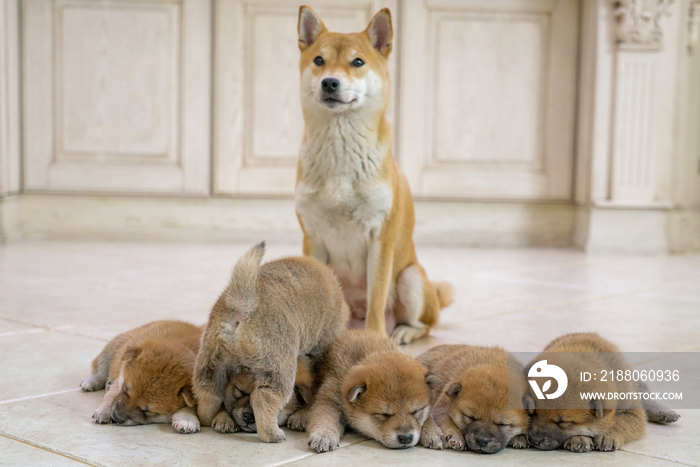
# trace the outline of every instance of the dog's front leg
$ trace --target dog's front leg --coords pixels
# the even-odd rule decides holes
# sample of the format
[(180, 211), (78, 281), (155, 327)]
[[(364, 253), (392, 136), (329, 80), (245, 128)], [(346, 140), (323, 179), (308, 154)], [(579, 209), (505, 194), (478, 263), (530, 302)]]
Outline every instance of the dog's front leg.
[(368, 305), (366, 319), (366, 329), (377, 331), (386, 335), (386, 306), (387, 298), (392, 278), (394, 249), (393, 243), (382, 237), (379, 232), (373, 231), (371, 235), (370, 245), (367, 260), (367, 288), (368, 294), (367, 301)]
[(200, 422), (193, 407), (187, 406), (174, 413), (172, 417), (172, 425), (174, 429), (181, 433), (195, 433), (200, 431)]

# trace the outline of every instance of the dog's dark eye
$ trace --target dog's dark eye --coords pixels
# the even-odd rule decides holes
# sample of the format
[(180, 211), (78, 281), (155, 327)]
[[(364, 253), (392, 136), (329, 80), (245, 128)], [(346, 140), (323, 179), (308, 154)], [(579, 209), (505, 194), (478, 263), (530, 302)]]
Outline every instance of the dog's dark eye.
[(323, 58), (321, 56), (317, 56), (314, 60), (314, 62), (317, 66), (321, 66), (325, 63)]
[(360, 67), (364, 65), (364, 61), (362, 59), (358, 58), (357, 58), (351, 62), (352, 66), (356, 67)]

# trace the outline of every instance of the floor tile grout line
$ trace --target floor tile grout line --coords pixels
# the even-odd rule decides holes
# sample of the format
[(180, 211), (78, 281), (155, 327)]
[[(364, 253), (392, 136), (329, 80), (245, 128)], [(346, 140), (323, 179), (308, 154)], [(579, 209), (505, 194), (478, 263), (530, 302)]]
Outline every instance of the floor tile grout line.
[(103, 467), (103, 464), (89, 462), (69, 454), (69, 453), (53, 449), (49, 447), (40, 444), (36, 444), (30, 441), (13, 435), (6, 432), (0, 432), (0, 436), (9, 439), (13, 440), (44, 451), (70, 459), (83, 464), (95, 467)]
[(35, 399), (57, 395), (65, 394), (72, 392), (80, 391), (80, 388), (75, 388), (71, 389), (63, 390), (49, 393), (42, 394), (29, 396), (18, 398), (0, 401), (0, 405), (3, 405), (22, 401)]
[(643, 452), (633, 450), (629, 450), (626, 448), (622, 448), (621, 451), (623, 452), (646, 457), (658, 459), (680, 464), (685, 465), (696, 467), (700, 467), (700, 464), (694, 463), (690, 461), (686, 461), (666, 456)]
[[(293, 459), (282, 461), (272, 464), (267, 465), (266, 467), (278, 467), (295, 463), (304, 459), (323, 454), (324, 453), (312, 452), (306, 455), (301, 457), (297, 459)], [(369, 439), (362, 439), (357, 442), (348, 444), (344, 446), (340, 446), (332, 451), (330, 452), (336, 452), (340, 450), (368, 442), (373, 440)]]

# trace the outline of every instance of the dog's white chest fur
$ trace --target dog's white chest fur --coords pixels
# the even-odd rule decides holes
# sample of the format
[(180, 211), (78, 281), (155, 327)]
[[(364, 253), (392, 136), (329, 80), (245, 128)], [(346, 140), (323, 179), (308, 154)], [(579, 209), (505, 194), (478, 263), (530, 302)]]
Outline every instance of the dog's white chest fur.
[(378, 234), (391, 208), (392, 202), (392, 190), (389, 182), (378, 178), (379, 169), (389, 149), (378, 144), (361, 123), (350, 117), (339, 116), (324, 124), (322, 128), (307, 128), (307, 139), (301, 150), (301, 162), (304, 175), (296, 187), (296, 210), (308, 235), (313, 239), (315, 245), (323, 249), (327, 255), (326, 260), (340, 278), (347, 293), (347, 286), (366, 289), (367, 256), (371, 239)]

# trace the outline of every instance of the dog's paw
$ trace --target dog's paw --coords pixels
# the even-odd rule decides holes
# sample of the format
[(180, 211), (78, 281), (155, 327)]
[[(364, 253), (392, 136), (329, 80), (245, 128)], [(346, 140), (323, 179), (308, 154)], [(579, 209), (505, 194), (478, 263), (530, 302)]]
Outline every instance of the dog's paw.
[(287, 427), (295, 431), (306, 431), (309, 422), (308, 417), (308, 411), (304, 410), (300, 410), (290, 415), (287, 421)]
[(594, 446), (593, 441), (594, 440), (587, 436), (574, 436), (565, 441), (563, 445), (564, 449), (574, 452), (587, 452), (592, 450)]
[(112, 422), (111, 413), (111, 407), (102, 408), (104, 407), (100, 407), (93, 413), (92, 418), (93, 422), (101, 424), (107, 424)]
[(214, 430), (221, 433), (233, 433), (239, 430), (234, 421), (227, 412), (222, 410), (215, 416), (213, 420), (211, 425)]
[(651, 410), (646, 412), (648, 421), (654, 423), (663, 424), (667, 424), (675, 422), (680, 418), (680, 415), (674, 411), (670, 409), (663, 410)]
[(338, 447), (339, 447), (340, 440), (337, 434), (320, 432), (316, 431), (311, 433), (308, 440), (308, 446), (313, 449), (320, 453), (325, 452), (331, 451)]
[(395, 328), (392, 334), (391, 338), (396, 344), (400, 345), (409, 344), (414, 340), (420, 338), (426, 334), (426, 330), (421, 328), (417, 328), (412, 326), (406, 325), (400, 325)]
[(514, 437), (509, 441), (508, 446), (517, 449), (524, 449), (528, 447), (528, 443), (526, 435), (521, 434)]
[(593, 442), (595, 449), (600, 451), (609, 452), (617, 450), (622, 444), (619, 438), (614, 437), (609, 435), (598, 435), (594, 438)]
[(177, 431), (184, 434), (195, 433), (200, 431), (200, 424), (199, 420), (194, 417), (183, 418), (173, 419), (172, 424), (173, 428)]
[(428, 428), (424, 426), (422, 430), (421, 435), (419, 442), (421, 445), (430, 449), (439, 450), (443, 449), (443, 435), (440, 429), (436, 427), (434, 429)]
[(462, 434), (458, 431), (451, 429), (449, 429), (444, 432), (444, 445), (452, 449), (461, 451), (466, 449), (466, 445), (465, 440)]
[(258, 433), (259, 438), (264, 442), (269, 443), (277, 443), (286, 441), (286, 437), (283, 431), (278, 427), (272, 427), (270, 430), (260, 431)]
[(80, 387), (83, 391), (87, 392), (91, 392), (100, 390), (105, 388), (105, 382), (100, 380), (94, 375), (89, 375), (80, 383)]

